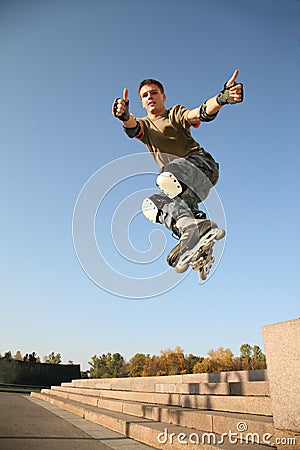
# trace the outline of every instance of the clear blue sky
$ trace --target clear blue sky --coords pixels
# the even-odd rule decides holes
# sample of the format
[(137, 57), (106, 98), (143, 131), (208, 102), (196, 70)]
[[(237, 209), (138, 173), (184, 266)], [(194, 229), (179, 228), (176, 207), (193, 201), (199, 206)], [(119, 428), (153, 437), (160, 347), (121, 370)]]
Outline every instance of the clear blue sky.
[[(36, 352), (42, 357), (53, 351), (62, 353), (63, 361), (73, 360), (86, 370), (91, 355), (119, 351), (127, 360), (137, 352), (159, 354), (161, 350), (181, 346), (185, 352), (205, 356), (208, 350), (224, 346), (238, 354), (240, 345), (246, 342), (263, 346), (261, 326), (299, 317), (299, 121), (300, 1), (244, 0), (139, 1), (135, 0), (0, 0), (0, 44), (1, 252), (1, 307), (0, 352)], [(115, 240), (126, 235), (128, 225), (122, 215), (129, 207), (134, 192), (156, 188), (152, 166), (149, 174), (131, 176), (120, 183), (108, 188), (114, 167), (113, 163), (122, 157), (146, 152), (142, 144), (128, 139), (110, 112), (113, 99), (121, 95), (124, 87), (129, 89), (131, 111), (137, 116), (144, 115), (136, 92), (139, 81), (149, 77), (157, 78), (165, 84), (168, 107), (178, 102), (192, 109), (217, 92), (236, 67), (240, 71), (239, 80), (245, 84), (245, 103), (224, 108), (215, 122), (203, 125), (192, 134), (221, 164), (221, 176), (217, 189), (225, 214), (227, 226), (226, 246), (220, 263), (213, 275), (205, 284), (199, 285), (196, 272), (178, 278), (178, 284), (159, 295), (143, 299), (121, 297), (101, 288), (87, 276), (77, 259), (72, 236), (72, 217), (78, 196), (86, 182), (99, 170), (108, 165), (109, 169), (103, 180), (107, 194), (97, 214), (96, 231), (99, 246), (113, 270), (125, 275), (128, 279), (153, 277), (167, 270), (165, 258), (174, 242), (167, 231), (165, 248), (152, 264), (135, 263), (120, 254), (110, 237), (110, 224), (114, 223)], [(149, 251), (149, 235), (155, 227), (138, 214), (130, 226), (131, 243), (141, 252)], [(112, 279), (102, 281), (122, 290), (122, 285)], [(162, 235), (152, 234), (153, 242), (161, 242)], [(124, 165), (124, 178), (130, 168)], [(100, 176), (99, 192), (104, 188)]]

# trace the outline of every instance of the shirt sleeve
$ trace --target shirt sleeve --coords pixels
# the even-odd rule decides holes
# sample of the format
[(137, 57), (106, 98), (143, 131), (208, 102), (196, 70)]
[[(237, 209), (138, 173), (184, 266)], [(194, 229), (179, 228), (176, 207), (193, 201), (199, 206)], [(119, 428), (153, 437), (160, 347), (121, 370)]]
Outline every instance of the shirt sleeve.
[(141, 129), (140, 132), (136, 138), (144, 143), (146, 143), (148, 141), (147, 136), (148, 135), (145, 120), (144, 122), (143, 118), (136, 118), (136, 120), (140, 125)]
[(181, 105), (175, 105), (173, 108), (174, 118), (176, 122), (180, 123), (180, 124), (185, 130), (189, 131), (192, 125), (194, 128), (198, 128), (200, 125), (200, 118), (197, 123), (191, 124), (191, 123), (188, 119), (188, 113), (191, 110)]

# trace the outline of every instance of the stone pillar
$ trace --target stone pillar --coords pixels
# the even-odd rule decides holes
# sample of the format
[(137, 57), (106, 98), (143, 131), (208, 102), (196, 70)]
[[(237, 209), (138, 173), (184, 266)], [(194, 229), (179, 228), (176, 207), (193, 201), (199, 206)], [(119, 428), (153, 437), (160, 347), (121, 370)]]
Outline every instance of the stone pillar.
[(286, 432), (290, 432), (294, 435), (299, 435), (300, 431), (300, 319), (296, 319), (262, 327), (265, 348), (268, 377), (272, 402), (274, 425), (274, 429)]

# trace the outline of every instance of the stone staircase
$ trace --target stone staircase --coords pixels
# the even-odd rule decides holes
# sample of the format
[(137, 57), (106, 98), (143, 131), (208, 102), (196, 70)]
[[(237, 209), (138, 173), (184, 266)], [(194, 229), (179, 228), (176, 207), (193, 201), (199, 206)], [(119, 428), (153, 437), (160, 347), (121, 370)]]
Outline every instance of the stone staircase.
[(275, 443), (271, 401), (266, 370), (169, 376), (136, 378), (96, 379), (87, 379), (77, 380), (47, 389), (43, 389), (40, 393), (31, 393), (33, 397), (46, 401), (86, 419), (115, 431), (127, 437), (143, 443), (157, 449), (176, 450), (183, 449), (241, 449), (249, 447), (254, 450), (276, 448)]

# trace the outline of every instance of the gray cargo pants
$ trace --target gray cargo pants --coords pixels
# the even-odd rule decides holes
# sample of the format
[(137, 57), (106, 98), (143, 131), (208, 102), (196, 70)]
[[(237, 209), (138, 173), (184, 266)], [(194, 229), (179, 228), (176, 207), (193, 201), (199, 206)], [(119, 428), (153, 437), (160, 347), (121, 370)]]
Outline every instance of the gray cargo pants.
[(172, 199), (162, 192), (151, 196), (150, 199), (154, 202), (158, 209), (157, 222), (163, 224), (168, 228), (174, 231), (174, 226), (179, 219), (186, 216), (193, 217), (200, 213), (198, 204), (206, 199), (211, 188), (217, 183), (219, 176), (219, 165), (208, 152), (201, 150), (185, 158), (178, 158), (164, 166), (160, 172), (171, 172), (181, 184), (182, 191), (179, 195)]

